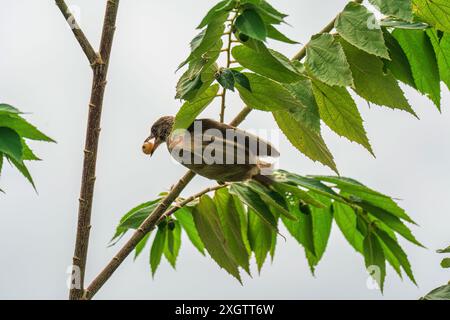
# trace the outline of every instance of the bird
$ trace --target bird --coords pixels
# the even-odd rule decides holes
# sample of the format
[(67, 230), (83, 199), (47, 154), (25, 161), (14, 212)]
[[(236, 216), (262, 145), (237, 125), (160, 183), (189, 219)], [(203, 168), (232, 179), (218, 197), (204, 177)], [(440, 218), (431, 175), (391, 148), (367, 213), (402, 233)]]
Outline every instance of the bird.
[(253, 179), (268, 186), (272, 180), (269, 175), (263, 173), (270, 170), (272, 165), (260, 159), (268, 157), (276, 158), (281, 155), (272, 145), (257, 136), (235, 127), (210, 119), (197, 119), (185, 130), (176, 130), (172, 133), (175, 120), (174, 116), (166, 116), (160, 118), (152, 125), (150, 135), (144, 142), (141, 150), (147, 155), (152, 156), (159, 146), (165, 143), (173, 158), (184, 166), (201, 176), (222, 183), (240, 182)]

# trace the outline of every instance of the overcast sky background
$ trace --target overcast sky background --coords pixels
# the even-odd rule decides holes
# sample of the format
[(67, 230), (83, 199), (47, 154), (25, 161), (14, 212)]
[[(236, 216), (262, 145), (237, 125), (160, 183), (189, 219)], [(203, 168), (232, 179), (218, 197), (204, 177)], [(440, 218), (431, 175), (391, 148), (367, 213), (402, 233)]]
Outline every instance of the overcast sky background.
[[(349, 246), (335, 224), (327, 250), (314, 278), (310, 274), (303, 251), (293, 238), (279, 239), (274, 264), (266, 263), (261, 275), (254, 269), (253, 278), (244, 275), (243, 287), (207, 257), (202, 257), (184, 236), (176, 272), (164, 260), (153, 281), (148, 263), (148, 250), (135, 262), (128, 258), (99, 293), (96, 298), (179, 299), (415, 299), (449, 280), (449, 273), (438, 266), (441, 258), (434, 250), (450, 244), (450, 169), (450, 118), (448, 89), (444, 88), (442, 114), (424, 97), (406, 88), (408, 98), (421, 119), (417, 120), (407, 113), (374, 106), (370, 110), (364, 101), (357, 99), (373, 147), (376, 153), (376, 160), (361, 147), (338, 137), (324, 127), (324, 134), (342, 175), (352, 177), (378, 190), (401, 199), (401, 205), (421, 225), (411, 229), (430, 250), (420, 249), (401, 240), (408, 253), (420, 287), (399, 279), (390, 267), (384, 296), (366, 286), (367, 275), (363, 266), (363, 258)], [(0, 196), (0, 298), (67, 299), (66, 272), (73, 253), (85, 129), (91, 82), (91, 71), (82, 52), (52, 0), (0, 0), (0, 101), (9, 103), (31, 114), (26, 118), (56, 140), (58, 144), (32, 143), (33, 149), (45, 161), (29, 165), (38, 187), (38, 195), (20, 174), (6, 165), (0, 181), (7, 194)], [(188, 43), (196, 33), (195, 28), (213, 1), (202, 0), (164, 1), (123, 0), (120, 5), (117, 27), (105, 100), (87, 273), (87, 281), (91, 280), (113, 256), (119, 247), (106, 248), (119, 218), (132, 207), (154, 197), (171, 186), (186, 171), (183, 167), (175, 165), (163, 147), (150, 159), (141, 154), (140, 146), (154, 120), (163, 115), (176, 113), (181, 103), (173, 99), (178, 75), (174, 74), (176, 67), (188, 54)], [(304, 43), (346, 5), (344, 0), (312, 0), (292, 1), (272, 0), (275, 6), (291, 15), (288, 20), (292, 27), (282, 26), (290, 37)], [(80, 9), (82, 27), (95, 46), (99, 43), (105, 1), (69, 1)], [(298, 152), (283, 138), (281, 142), (281, 167), (302, 174), (332, 174), (330, 170), (312, 162)], [(249, 129), (276, 128), (270, 114), (254, 111), (241, 127)], [(192, 193), (212, 183), (197, 177), (184, 194)], [(302, 47), (274, 43), (274, 47), (290, 56)], [(236, 99), (229, 101), (228, 120), (243, 106)], [(217, 117), (219, 107), (210, 107), (206, 116)]]

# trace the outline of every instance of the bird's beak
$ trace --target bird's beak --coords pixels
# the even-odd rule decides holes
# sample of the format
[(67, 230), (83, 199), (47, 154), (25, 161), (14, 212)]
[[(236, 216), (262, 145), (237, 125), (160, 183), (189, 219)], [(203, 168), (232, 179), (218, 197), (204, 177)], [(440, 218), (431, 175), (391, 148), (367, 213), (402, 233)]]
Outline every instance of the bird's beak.
[(158, 142), (156, 138), (152, 137), (150, 137), (146, 139), (142, 147), (142, 151), (147, 155), (148, 155), (152, 156), (155, 151), (158, 147), (160, 143)]

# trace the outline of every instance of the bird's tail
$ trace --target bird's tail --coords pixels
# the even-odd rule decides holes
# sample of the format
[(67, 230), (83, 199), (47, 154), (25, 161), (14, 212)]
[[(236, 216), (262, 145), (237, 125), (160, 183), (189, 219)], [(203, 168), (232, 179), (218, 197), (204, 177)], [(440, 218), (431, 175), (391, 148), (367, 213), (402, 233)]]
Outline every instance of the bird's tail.
[(268, 187), (269, 187), (275, 182), (273, 178), (269, 175), (265, 175), (260, 174), (253, 176), (253, 180), (254, 180)]

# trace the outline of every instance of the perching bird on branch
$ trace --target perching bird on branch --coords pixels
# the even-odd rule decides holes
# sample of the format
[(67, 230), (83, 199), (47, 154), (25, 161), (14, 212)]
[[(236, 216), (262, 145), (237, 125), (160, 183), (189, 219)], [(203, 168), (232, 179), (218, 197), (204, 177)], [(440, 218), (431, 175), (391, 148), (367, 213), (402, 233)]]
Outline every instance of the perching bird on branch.
[(151, 156), (161, 144), (166, 143), (169, 151), (174, 159), (197, 174), (221, 183), (242, 181), (253, 179), (268, 185), (271, 181), (270, 177), (261, 174), (264, 169), (268, 169), (272, 166), (260, 159), (266, 157), (279, 157), (279, 153), (273, 146), (256, 136), (234, 127), (209, 119), (198, 119), (186, 130), (172, 132), (175, 119), (171, 115), (159, 119), (151, 128), (151, 135), (146, 139), (142, 148), (144, 153)]

